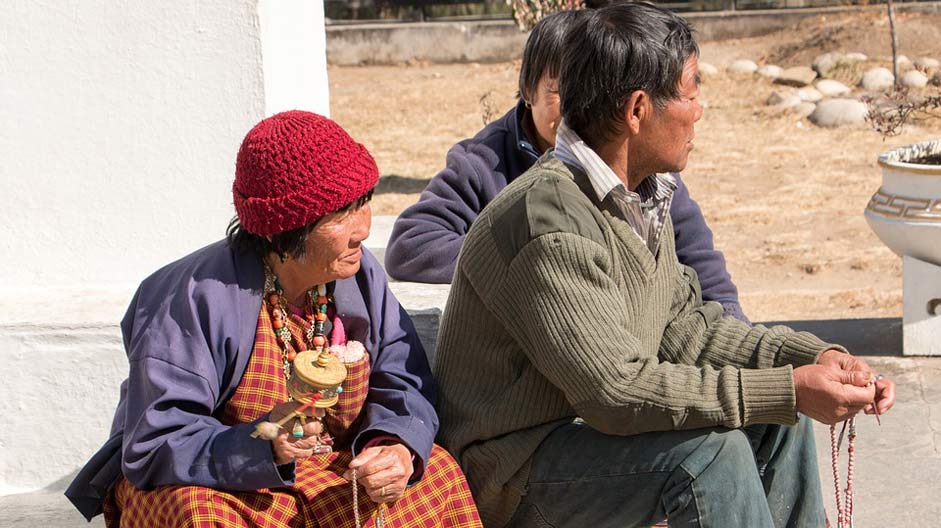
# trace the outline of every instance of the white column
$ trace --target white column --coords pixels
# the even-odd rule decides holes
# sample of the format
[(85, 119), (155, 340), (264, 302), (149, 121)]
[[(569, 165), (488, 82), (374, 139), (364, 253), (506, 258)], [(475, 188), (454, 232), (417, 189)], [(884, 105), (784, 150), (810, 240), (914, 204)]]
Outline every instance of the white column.
[(329, 116), (329, 96), (326, 65), (326, 40), (323, 2), (319, 0), (259, 0), (263, 59), (266, 115), (272, 115), (282, 111), (296, 109), (306, 110)]
[(83, 0), (79, 1), (15, 1), (5, 6), (0, 22), (0, 123), (0, 226), (0, 362), (4, 373), (0, 387), (0, 494), (66, 484), (65, 480), (104, 442), (127, 366), (117, 325), (137, 284), (157, 268), (223, 236), (233, 213), (231, 190), (236, 153), (247, 130), (267, 114), (287, 108), (302, 108), (327, 113), (328, 103), (322, 2), (295, 0), (179, 0), (141, 1)]

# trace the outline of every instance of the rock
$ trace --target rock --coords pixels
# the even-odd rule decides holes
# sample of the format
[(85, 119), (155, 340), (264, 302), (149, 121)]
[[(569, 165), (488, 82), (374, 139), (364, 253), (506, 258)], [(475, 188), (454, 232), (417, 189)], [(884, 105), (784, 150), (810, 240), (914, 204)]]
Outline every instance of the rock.
[(907, 56), (903, 55), (898, 55), (896, 59), (896, 63), (897, 69), (899, 73), (911, 70), (915, 68), (915, 67), (911, 60)]
[(894, 77), (891, 71), (882, 67), (876, 67), (869, 70), (864, 73), (860, 83), (863, 88), (870, 91), (881, 91), (886, 90), (892, 87), (894, 83)]
[(802, 102), (792, 108), (792, 111), (796, 114), (802, 117), (807, 117), (815, 111), (817, 104), (809, 102)]
[(834, 127), (860, 124), (864, 123), (868, 112), (868, 106), (858, 100), (845, 98), (835, 98), (820, 101), (816, 106), (812, 113), (808, 116), (811, 122), (822, 127)]
[(760, 75), (773, 79), (778, 77), (784, 71), (781, 67), (774, 65), (765, 65), (758, 69), (757, 72)]
[(785, 69), (780, 76), (775, 79), (776, 83), (782, 84), (790, 86), (802, 87), (810, 85), (817, 76), (817, 72), (810, 68), (802, 66)]
[(927, 57), (920, 57), (915, 60), (914, 64), (916, 68), (924, 72), (937, 70), (941, 67), (941, 63), (936, 59), (931, 58)]
[(928, 78), (925, 74), (917, 70), (910, 70), (902, 75), (900, 81), (903, 86), (914, 88), (923, 88), (927, 86)]
[(808, 102), (815, 103), (823, 99), (824, 95), (816, 89), (811, 87), (806, 87), (798, 90), (797, 95), (802, 102)]
[(826, 97), (837, 97), (848, 94), (851, 90), (851, 89), (839, 81), (828, 79), (824, 79), (817, 82), (815, 86), (818, 91), (822, 93)]
[(783, 91), (774, 91), (769, 97), (767, 101), (767, 105), (782, 108), (790, 108), (800, 104), (802, 99), (795, 93)]
[(941, 86), (941, 72), (935, 72), (930, 81), (930, 83), (934, 86)]
[(754, 73), (759, 69), (756, 63), (750, 60), (742, 59), (734, 62), (727, 68), (730, 73), (739, 74), (747, 74)]
[(862, 53), (856, 52), (847, 53), (843, 58), (845, 62), (860, 62), (868, 60), (868, 56)]
[(837, 52), (829, 52), (818, 56), (814, 60), (812, 64), (812, 69), (816, 71), (820, 76), (824, 76), (835, 67), (844, 59), (844, 54)]
[(718, 74), (720, 70), (710, 63), (704, 62), (699, 62), (699, 71), (701, 76), (705, 77), (714, 76)]

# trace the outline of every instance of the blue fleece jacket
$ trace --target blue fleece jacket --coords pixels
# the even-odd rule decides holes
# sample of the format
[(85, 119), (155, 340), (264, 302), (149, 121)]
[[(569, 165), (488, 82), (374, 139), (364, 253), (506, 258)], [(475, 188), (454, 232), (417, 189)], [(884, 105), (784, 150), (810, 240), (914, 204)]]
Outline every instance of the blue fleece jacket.
[[(403, 211), (396, 220), (385, 256), (385, 268), (392, 277), (399, 280), (433, 283), (450, 283), (461, 245), (471, 225), (483, 208), (510, 182), (532, 166), (540, 155), (523, 131), (522, 121), (527, 111), (521, 102), (502, 117), (489, 124), (475, 136), (455, 144), (447, 154), (446, 167), (433, 178), (421, 195), (419, 202)], [(693, 268), (699, 276), (704, 300), (719, 301), (727, 314), (748, 322), (739, 304), (737, 290), (727, 270), (723, 254), (714, 248), (712, 234), (697, 203), (691, 199), (689, 192), (679, 174), (675, 174), (678, 186), (670, 209), (676, 240), (676, 251), (680, 262)]]

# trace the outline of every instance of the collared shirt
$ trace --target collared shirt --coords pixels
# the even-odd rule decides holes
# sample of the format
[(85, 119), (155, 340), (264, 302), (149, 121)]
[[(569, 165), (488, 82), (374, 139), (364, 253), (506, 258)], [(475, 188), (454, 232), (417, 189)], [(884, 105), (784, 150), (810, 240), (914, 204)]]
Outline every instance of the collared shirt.
[(564, 163), (582, 170), (586, 175), (601, 204), (610, 203), (621, 218), (627, 222), (652, 253), (656, 254), (666, 217), (669, 213), (670, 206), (674, 192), (677, 186), (675, 178), (670, 173), (656, 173), (644, 179), (634, 191), (629, 191), (612, 169), (562, 120), (557, 130), (556, 143), (553, 155)]

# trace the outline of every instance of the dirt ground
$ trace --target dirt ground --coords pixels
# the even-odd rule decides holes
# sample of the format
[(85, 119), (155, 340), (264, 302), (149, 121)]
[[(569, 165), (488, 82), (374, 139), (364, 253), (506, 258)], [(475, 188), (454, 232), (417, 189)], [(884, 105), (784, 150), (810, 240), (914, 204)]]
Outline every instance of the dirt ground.
[[(891, 148), (940, 136), (941, 119), (919, 121), (907, 126), (899, 136), (885, 139), (867, 127), (822, 129), (793, 114), (764, 105), (776, 85), (758, 76), (733, 77), (723, 67), (740, 58), (778, 66), (810, 65), (814, 57), (826, 51), (861, 52), (870, 57), (869, 64), (891, 65), (888, 23), (879, 13), (819, 17), (763, 37), (701, 43), (701, 60), (715, 64), (721, 73), (704, 81), (702, 92), (707, 108), (697, 127), (696, 148), (683, 175), (714, 233), (716, 246), (724, 252), (747, 315), (757, 321), (901, 316), (901, 262), (870, 231), (861, 213), (882, 180), (876, 156)], [(442, 167), (447, 149), (456, 141), (474, 134), (485, 122), (484, 116), (497, 117), (514, 104), (519, 62), (492, 64), (416, 64), (395, 66), (333, 67), (329, 69), (332, 116), (372, 151), (384, 176), (373, 205), (374, 214), (396, 214), (416, 200), (429, 179)], [(899, 52), (913, 59), (925, 56), (941, 59), (941, 15), (898, 14)], [(840, 80), (854, 84), (862, 73), (860, 69), (840, 72)]]

